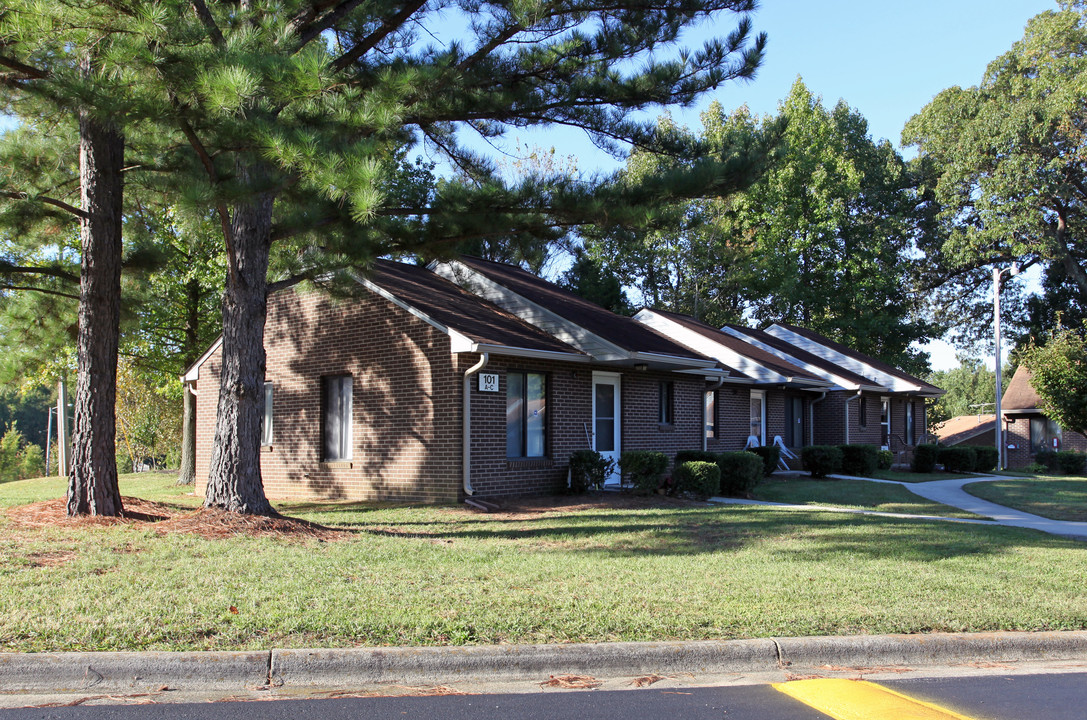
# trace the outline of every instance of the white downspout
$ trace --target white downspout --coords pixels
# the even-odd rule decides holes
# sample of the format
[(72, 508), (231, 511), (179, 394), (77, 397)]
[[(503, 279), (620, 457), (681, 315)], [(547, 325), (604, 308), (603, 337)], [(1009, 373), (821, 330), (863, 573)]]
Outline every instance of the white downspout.
[(850, 407), (849, 405), (851, 401), (861, 398), (862, 391), (858, 390), (856, 395), (846, 398), (845, 405), (845, 443), (846, 445), (850, 444)]
[(479, 361), (473, 366), (466, 370), (463, 379), (462, 428), (462, 476), (463, 488), (466, 495), (471, 496), (475, 493), (471, 484), (471, 472), (470, 468), (471, 458), (471, 411), (470, 406), (471, 388), (470, 381), (471, 377), (483, 369), (489, 361), (489, 353), (483, 352)]
[[(708, 439), (706, 436), (705, 430), (707, 418), (705, 416), (705, 410), (706, 406), (705, 399), (705, 393), (715, 392), (721, 388), (725, 381), (725, 377), (721, 376), (717, 381), (716, 384), (704, 391), (702, 407), (703, 409), (702, 446), (703, 451), (708, 451)], [(716, 402), (715, 404), (715, 412), (716, 410)]]
[(809, 445), (815, 445), (814, 438), (814, 406), (826, 399), (827, 391), (823, 390), (818, 398), (814, 399), (809, 402)]

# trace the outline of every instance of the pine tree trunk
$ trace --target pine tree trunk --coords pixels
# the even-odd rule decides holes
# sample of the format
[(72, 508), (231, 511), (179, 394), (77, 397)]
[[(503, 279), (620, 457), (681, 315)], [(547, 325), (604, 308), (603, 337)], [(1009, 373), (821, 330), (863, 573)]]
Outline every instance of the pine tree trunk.
[[(196, 412), (197, 396), (187, 387), (183, 387), (183, 418), (181, 458), (177, 485), (190, 485), (195, 483), (196, 469)], [(200, 350), (197, 344), (199, 336), (199, 309), (201, 290), (199, 282), (194, 279), (187, 284), (186, 293), (186, 319), (185, 334), (186, 350), (185, 367), (187, 371), (199, 356)]]
[[(260, 430), (263, 411), (265, 359), (263, 340), (267, 300), (267, 275), (274, 196), (269, 191), (257, 195), (250, 201), (236, 204), (231, 223), (232, 247), (228, 247), (228, 270), (223, 302), (223, 324), (222, 365), (214, 444), (204, 505), (245, 514), (275, 515), (264, 493), (260, 468)], [(239, 163), (237, 176), (240, 182), (259, 180), (262, 169), (243, 166)]]
[(196, 465), (196, 432), (196, 398), (186, 385), (183, 389), (183, 415), (182, 438), (182, 450), (177, 485), (191, 485), (195, 483)]
[(77, 381), (74, 406), (73, 458), (71, 464), (67, 502), (68, 516), (91, 515), (116, 516), (122, 512), (116, 465), (115, 399), (120, 307), (120, 279), (122, 256), (122, 210), (124, 138), (114, 125), (97, 121), (84, 111), (80, 116), (80, 172), (82, 207), (85, 215), (81, 220), (82, 251), (78, 333)]

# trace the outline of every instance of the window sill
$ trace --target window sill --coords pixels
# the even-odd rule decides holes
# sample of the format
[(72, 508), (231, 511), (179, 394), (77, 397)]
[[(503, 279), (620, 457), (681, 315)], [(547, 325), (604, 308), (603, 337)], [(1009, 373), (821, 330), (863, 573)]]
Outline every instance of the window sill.
[(666, 432), (668, 433), (675, 432), (675, 428), (674, 424), (668, 423), (660, 423), (658, 426), (658, 432)]
[(320, 469), (327, 470), (352, 469), (352, 461), (322, 461), (319, 465)]
[(532, 458), (507, 458), (507, 470), (549, 469), (555, 466), (551, 457), (534, 457)]
[(261, 452), (272, 452), (274, 449), (274, 445), (262, 445), (260, 449)]

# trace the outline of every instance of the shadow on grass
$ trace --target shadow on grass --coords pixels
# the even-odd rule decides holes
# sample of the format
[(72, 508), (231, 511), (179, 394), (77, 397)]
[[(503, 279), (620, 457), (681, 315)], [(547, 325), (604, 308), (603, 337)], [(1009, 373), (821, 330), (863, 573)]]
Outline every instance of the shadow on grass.
[[(443, 520), (413, 520), (401, 518), (331, 518), (326, 505), (308, 519), (362, 535), (434, 542), (464, 541), (514, 543), (531, 552), (552, 549), (611, 557), (657, 557), (726, 552), (752, 546), (769, 539), (776, 543), (777, 551), (795, 559), (816, 561), (840, 554), (847, 563), (849, 557), (911, 561), (933, 561), (962, 556), (996, 556), (1013, 547), (1050, 548), (1067, 547), (1073, 542), (1026, 530), (918, 520), (901, 520), (815, 511), (783, 511), (766, 508), (657, 508), (642, 510), (593, 511), (508, 518), (483, 515), (463, 515)], [(341, 507), (332, 513), (354, 513), (360, 510)], [(371, 506), (360, 511), (373, 512), (383, 509)]]

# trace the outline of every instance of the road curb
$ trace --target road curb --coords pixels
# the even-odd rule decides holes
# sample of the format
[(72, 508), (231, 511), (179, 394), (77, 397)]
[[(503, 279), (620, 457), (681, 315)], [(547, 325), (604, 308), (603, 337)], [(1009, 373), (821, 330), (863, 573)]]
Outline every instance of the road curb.
[(696, 676), (765, 673), (806, 673), (857, 668), (881, 668), (1062, 660), (1087, 660), (1087, 631), (1064, 631), (781, 638), (718, 641), (323, 649), (279, 649), (257, 652), (0, 653), (0, 692), (153, 692), (167, 687), (173, 690), (238, 690), (270, 685), (288, 688), (335, 688), (398, 684), (442, 684), (468, 682), (546, 681), (551, 675), (574, 674), (607, 678), (690, 673)]
[(166, 687), (172, 690), (235, 689), (267, 685), (271, 652), (183, 652), (149, 651), (141, 652), (6, 653), (0, 653), (0, 691), (9, 693), (50, 692), (153, 692)]

